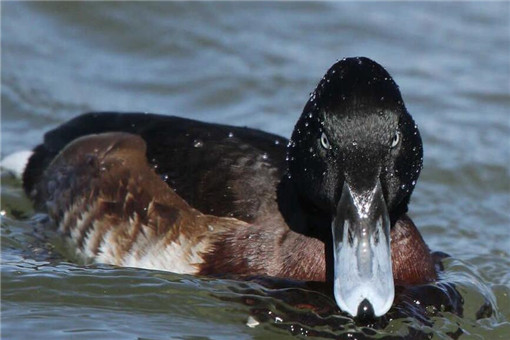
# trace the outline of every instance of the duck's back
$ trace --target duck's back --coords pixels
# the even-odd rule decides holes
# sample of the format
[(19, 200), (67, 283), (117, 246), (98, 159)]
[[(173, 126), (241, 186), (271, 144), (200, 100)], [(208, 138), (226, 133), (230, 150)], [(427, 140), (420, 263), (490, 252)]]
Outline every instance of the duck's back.
[[(33, 197), (36, 204), (41, 205), (46, 201), (41, 192), (34, 189), (40, 181), (45, 170), (57, 155), (72, 141), (83, 136), (111, 132), (124, 132), (140, 136), (146, 144), (146, 161), (169, 187), (193, 207), (204, 213), (219, 216), (232, 217), (249, 222), (277, 213), (276, 194), (276, 187), (285, 170), (286, 139), (275, 135), (252, 129), (207, 123), (176, 117), (137, 113), (124, 114), (111, 112), (84, 114), (47, 133), (42, 144), (37, 147), (26, 168), (24, 175), (24, 184), (26, 192)], [(90, 138), (88, 143), (94, 143), (94, 138)]]

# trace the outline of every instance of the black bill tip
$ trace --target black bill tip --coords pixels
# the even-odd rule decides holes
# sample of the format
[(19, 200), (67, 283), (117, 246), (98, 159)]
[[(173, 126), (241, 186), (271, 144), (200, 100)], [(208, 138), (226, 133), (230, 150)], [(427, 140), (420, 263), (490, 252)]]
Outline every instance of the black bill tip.
[(371, 303), (366, 299), (364, 299), (360, 304), (358, 308), (357, 317), (362, 320), (369, 320), (374, 319), (375, 315), (374, 313), (374, 309)]

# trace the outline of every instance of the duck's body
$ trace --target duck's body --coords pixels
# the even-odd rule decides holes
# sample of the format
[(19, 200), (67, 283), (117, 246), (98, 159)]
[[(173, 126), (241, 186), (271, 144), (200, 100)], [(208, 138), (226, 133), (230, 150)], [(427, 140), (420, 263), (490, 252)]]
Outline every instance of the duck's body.
[[(421, 142), (405, 117), (401, 134), (403, 151), (419, 141), (419, 153), (399, 156), (395, 164), (377, 165), (378, 178), (370, 197), (358, 196), (355, 187), (372, 189), (371, 170), (363, 167), (350, 171), (361, 162), (374, 162), (369, 153), (379, 150), (374, 138), (379, 132), (370, 133), (368, 148), (360, 157), (353, 155), (350, 163), (344, 157), (359, 149), (335, 145), (339, 139), (323, 120), (316, 133), (313, 129), (316, 114), (320, 123), (323, 110), (338, 110), (329, 95), (329, 80), (336, 72), (352, 78), (339, 94), (343, 99), (359, 87), (365, 92), (367, 87), (356, 83), (368, 75), (377, 84), (381, 76), (389, 75), (378, 65), (366, 59), (340, 61), (327, 74), (308, 103), (290, 142), (284, 138), (257, 130), (199, 122), (181, 118), (146, 114), (91, 113), (79, 117), (46, 134), (44, 143), (35, 149), (24, 174), (24, 188), (39, 207), (47, 211), (81, 257), (103, 263), (164, 270), (180, 273), (215, 275), (264, 275), (310, 281), (352, 280), (338, 275), (346, 270), (338, 261), (339, 251), (346, 251), (362, 263), (368, 259), (350, 252), (348, 245), (338, 248), (338, 234), (331, 235), (330, 228), (348, 228), (373, 218), (378, 228), (365, 251), (373, 251), (376, 266), (385, 266), (378, 258), (384, 251), (381, 245), (387, 231), (391, 236), (391, 271), (373, 274), (397, 284), (415, 284), (433, 281), (438, 277), (430, 252), (413, 223), (406, 215), (408, 200), (421, 166)], [(397, 105), (398, 114), (406, 115), (398, 90), (382, 88), (382, 111)], [(336, 171), (337, 161), (328, 161), (326, 171), (313, 164), (324, 155), (328, 159), (341, 150), (346, 175)], [(365, 302), (351, 301), (335, 288), (336, 301), (347, 301), (346, 309), (355, 316), (352, 308), (367, 306)], [(393, 134), (391, 119), (385, 118), (380, 128)], [(358, 217), (345, 213), (351, 205), (361, 209)], [(361, 67), (361, 76), (352, 75), (352, 67)], [(399, 166), (408, 166), (409, 173), (399, 174)], [(303, 189), (310, 180), (318, 181), (316, 185)], [(383, 304), (375, 298), (375, 307), (384, 310)], [(368, 130), (380, 124), (370, 119)], [(381, 292), (393, 301), (393, 286), (390, 293)], [(394, 168), (396, 175), (387, 175), (388, 167)], [(367, 287), (367, 298), (372, 299), (371, 287)], [(347, 126), (343, 131), (354, 131), (358, 128)], [(387, 145), (385, 131), (380, 143)], [(368, 275), (359, 263), (360, 268), (361, 276)], [(391, 79), (385, 78), (390, 86), (396, 86)], [(356, 110), (363, 109), (363, 103), (357, 103)], [(374, 218), (369, 203), (373, 199)], [(333, 125), (351, 124), (350, 120)], [(311, 132), (303, 131), (311, 124)], [(338, 224), (345, 219), (346, 227)], [(354, 203), (345, 201), (347, 195)], [(323, 130), (329, 133), (328, 141)], [(376, 111), (374, 117), (383, 115)], [(321, 176), (314, 174), (320, 169)]]
[[(277, 188), (285, 171), (285, 148), (289, 140), (257, 130), (205, 123), (176, 117), (149, 114), (91, 113), (78, 117), (47, 134), (45, 143), (38, 147), (28, 166), (24, 181), (26, 190), (59, 225), (59, 231), (65, 235), (83, 259), (109, 264), (164, 270), (180, 273), (214, 275), (222, 274), (263, 275), (311, 281), (325, 281), (327, 268), (325, 242), (290, 230), (278, 207)], [(394, 281), (408, 284), (428, 282), (437, 278), (428, 249), (412, 221), (405, 214), (392, 229), (392, 257), (401, 264), (394, 267)], [(246, 138), (251, 144), (242, 143)]]
[[(174, 123), (183, 121), (175, 117), (139, 114), (96, 113), (81, 116), (61, 128), (69, 132), (77, 128), (74, 142), (62, 141), (66, 148), (62, 151), (40, 148), (36, 154), (58, 154), (49, 165), (35, 187), (26, 187), (37, 202), (42, 203), (52, 219), (58, 222), (59, 231), (66, 235), (81, 258), (102, 263), (171, 271), (179, 273), (212, 275), (216, 274), (264, 275), (310, 281), (326, 281), (326, 252), (324, 243), (315, 238), (294, 232), (288, 226), (277, 208), (276, 189), (277, 182), (259, 181), (252, 177), (253, 185), (249, 181), (233, 180), (229, 172), (218, 172), (208, 180), (222, 183), (217, 186), (218, 200), (205, 199), (207, 192), (195, 196), (182, 194), (202, 209), (193, 208), (172, 186), (161, 184), (162, 180), (176, 181), (167, 174), (172, 172), (172, 163), (149, 163), (147, 143), (136, 134), (121, 132), (90, 134), (88, 129), (99, 125), (98, 120), (108, 122), (117, 121), (130, 123), (141, 118), (150, 118), (153, 129), (170, 130)], [(403, 216), (392, 230), (393, 246), (393, 259), (402, 264), (395, 267), (394, 277), (396, 282), (421, 283), (435, 279), (435, 271), (428, 250), (411, 220)], [(252, 157), (239, 151), (237, 159), (222, 159), (224, 164), (242, 162), (242, 167), (228, 166), (222, 170), (253, 170), (253, 176), (268, 179), (283, 171), (271, 164), (270, 157), (265, 154)], [(188, 149), (189, 155), (177, 161), (178, 167), (192, 169), (197, 149)], [(250, 204), (265, 207), (248, 214), (239, 213), (239, 207)], [(260, 131), (277, 150), (280, 144), (287, 142)], [(259, 204), (256, 198), (271, 194), (271, 199)], [(195, 172), (195, 183), (203, 183), (208, 174), (199, 177)], [(62, 136), (57, 129), (46, 136), (49, 140), (54, 135)], [(29, 165), (29, 169), (37, 169), (35, 156)], [(217, 145), (210, 136), (205, 145)], [(197, 122), (198, 126), (207, 128), (207, 124)], [(236, 129), (224, 126), (225, 131)], [(195, 142), (195, 138), (189, 138), (190, 144)], [(153, 136), (152, 131), (148, 128), (147, 133)], [(236, 188), (238, 195), (232, 195)], [(208, 210), (211, 214), (201, 213)]]

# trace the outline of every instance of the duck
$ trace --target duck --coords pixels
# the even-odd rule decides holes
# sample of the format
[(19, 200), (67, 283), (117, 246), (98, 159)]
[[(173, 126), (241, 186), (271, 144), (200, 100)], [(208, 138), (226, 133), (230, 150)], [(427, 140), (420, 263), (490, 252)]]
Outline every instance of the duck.
[(438, 280), (438, 270), (430, 250), (407, 212), (410, 199), (423, 165), (423, 145), (418, 128), (405, 106), (398, 85), (381, 65), (364, 56), (340, 59), (332, 65), (310, 95), (289, 139), (251, 128), (203, 122), (175, 116), (144, 113), (91, 112), (80, 115), (46, 133), (43, 142), (34, 148), (23, 174), (23, 187), (36, 208), (47, 213), (71, 248), (84, 261), (130, 267), (144, 268), (204, 276), (224, 275), (249, 276), (256, 275), (304, 281), (330, 282), (337, 306), (352, 317), (378, 317), (388, 312), (395, 300), (395, 286), (424, 284)]

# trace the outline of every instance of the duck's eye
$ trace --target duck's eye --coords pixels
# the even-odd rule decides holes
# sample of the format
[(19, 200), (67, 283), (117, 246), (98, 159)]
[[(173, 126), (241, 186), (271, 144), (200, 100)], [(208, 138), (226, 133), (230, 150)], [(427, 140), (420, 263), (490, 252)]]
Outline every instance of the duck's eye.
[(392, 139), (391, 144), (391, 148), (395, 148), (399, 143), (401, 139), (401, 133), (398, 131), (396, 131)]
[(331, 147), (327, 137), (324, 132), (321, 135), (320, 140), (321, 146), (325, 149), (329, 150)]

